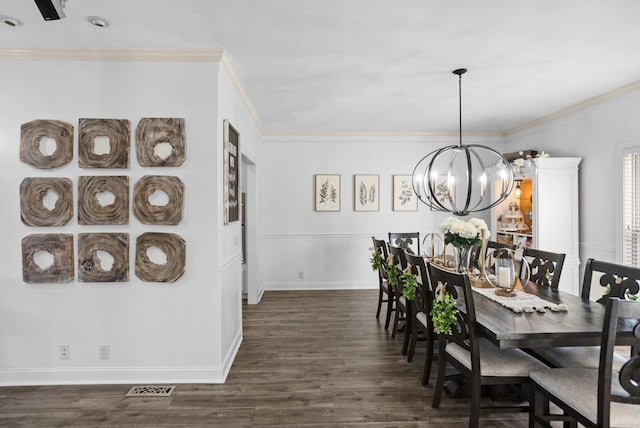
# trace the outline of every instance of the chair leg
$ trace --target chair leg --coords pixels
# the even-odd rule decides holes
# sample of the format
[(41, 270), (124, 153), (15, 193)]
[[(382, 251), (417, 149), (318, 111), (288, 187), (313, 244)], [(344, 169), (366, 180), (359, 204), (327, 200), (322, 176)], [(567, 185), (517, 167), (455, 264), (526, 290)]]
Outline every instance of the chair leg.
[(474, 382), (471, 386), (471, 400), (469, 420), (469, 428), (477, 428), (479, 425), (480, 410), (481, 398), (481, 386), (479, 382)]
[(387, 299), (387, 310), (385, 324), (385, 329), (388, 329), (390, 323), (392, 310), (393, 312), (394, 310), (394, 298), (392, 294), (388, 294)]
[(397, 302), (396, 302), (394, 318), (394, 324), (393, 326), (391, 338), (395, 338), (398, 330), (401, 309), (398, 306)]
[(412, 335), (413, 315), (412, 311), (410, 306), (408, 305), (405, 315), (405, 330), (403, 340), (402, 355), (406, 355), (408, 352), (409, 343)]
[(417, 323), (415, 319), (412, 319), (411, 335), (409, 341), (408, 358), (408, 362), (412, 362), (415, 351), (418, 333)]
[(428, 332), (425, 334), (426, 348), (426, 354), (423, 372), (422, 384), (426, 386), (428, 384), (430, 376), (432, 364), (433, 364), (433, 356), (434, 338), (432, 332)]
[(436, 384), (434, 390), (434, 395), (432, 401), (432, 408), (438, 408), (440, 403), (445, 381), (446, 373), (446, 362), (444, 354), (444, 341), (440, 336), (438, 339), (439, 343), (438, 348), (439, 348), (438, 357), (438, 366)]
[(379, 287), (379, 293), (377, 309), (376, 315), (376, 319), (378, 319), (380, 314), (383, 298), (383, 291), (382, 287)]
[(532, 386), (531, 400), (529, 408), (529, 428), (539, 427), (544, 426), (536, 419), (539, 417), (543, 417), (545, 414), (545, 408), (548, 409), (548, 401), (546, 401), (542, 393), (533, 385)]

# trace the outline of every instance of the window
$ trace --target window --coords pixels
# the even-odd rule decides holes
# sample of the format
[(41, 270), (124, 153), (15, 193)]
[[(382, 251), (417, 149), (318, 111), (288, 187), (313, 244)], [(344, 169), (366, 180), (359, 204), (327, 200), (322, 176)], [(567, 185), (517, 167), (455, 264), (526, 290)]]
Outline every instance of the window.
[(640, 266), (640, 152), (624, 153), (623, 164), (623, 232), (622, 255), (622, 264), (632, 266)]

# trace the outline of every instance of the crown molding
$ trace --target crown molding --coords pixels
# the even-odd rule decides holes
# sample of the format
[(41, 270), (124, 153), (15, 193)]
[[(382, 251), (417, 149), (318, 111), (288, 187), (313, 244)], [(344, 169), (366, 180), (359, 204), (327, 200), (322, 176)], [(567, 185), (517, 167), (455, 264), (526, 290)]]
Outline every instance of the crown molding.
[[(294, 137), (298, 136), (305, 137), (343, 137), (354, 136), (393, 137), (416, 136), (451, 137), (459, 137), (459, 131), (435, 131), (431, 132), (427, 131), (312, 131), (303, 131), (279, 130), (269, 131), (267, 130), (263, 132), (263, 136), (276, 137)], [(503, 132), (463, 132), (462, 137), (503, 137)]]
[(97, 61), (139, 61), (198, 62), (220, 62), (224, 53), (224, 49), (0, 49), (0, 58), (9, 59), (48, 60), (74, 60)]
[(554, 120), (568, 115), (587, 108), (640, 89), (640, 80), (639, 80), (608, 92), (591, 98), (558, 111), (521, 125), (507, 130), (501, 134), (506, 137), (536, 126), (546, 122)]
[(227, 55), (223, 53), (220, 61), (229, 76), (239, 95), (247, 108), (255, 123), (261, 135), (265, 135), (266, 131), (263, 126), (256, 109), (249, 96), (246, 92), (238, 76)]

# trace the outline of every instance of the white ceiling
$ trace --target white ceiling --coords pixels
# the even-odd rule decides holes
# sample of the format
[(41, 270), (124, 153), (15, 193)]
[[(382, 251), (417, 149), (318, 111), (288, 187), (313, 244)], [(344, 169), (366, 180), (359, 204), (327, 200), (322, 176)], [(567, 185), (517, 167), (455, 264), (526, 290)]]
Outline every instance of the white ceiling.
[[(469, 69), (462, 82), (463, 122), (464, 131), (500, 133), (629, 84), (637, 83), (640, 77), (640, 0), (561, 0), (393, 0), (68, 0), (64, 20), (44, 22), (33, 0), (0, 0), (0, 14), (18, 18), (24, 25), (13, 28), (0, 24), (0, 49), (133, 48), (162, 49), (223, 49), (254, 107), (264, 133), (361, 132), (442, 132), (458, 130), (458, 84), (451, 71), (462, 66)], [(85, 19), (92, 14), (103, 17), (111, 24), (108, 28), (92, 27)]]

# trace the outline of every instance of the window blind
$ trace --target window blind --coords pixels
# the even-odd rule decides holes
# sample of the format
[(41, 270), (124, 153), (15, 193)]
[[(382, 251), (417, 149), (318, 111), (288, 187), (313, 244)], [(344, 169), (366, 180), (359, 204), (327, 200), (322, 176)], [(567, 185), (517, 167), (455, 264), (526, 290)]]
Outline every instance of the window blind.
[(631, 266), (640, 266), (640, 164), (640, 153), (629, 153), (624, 155), (623, 167), (624, 171), (623, 182), (623, 264)]

